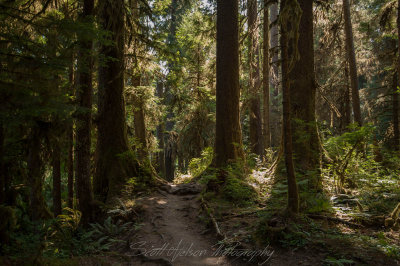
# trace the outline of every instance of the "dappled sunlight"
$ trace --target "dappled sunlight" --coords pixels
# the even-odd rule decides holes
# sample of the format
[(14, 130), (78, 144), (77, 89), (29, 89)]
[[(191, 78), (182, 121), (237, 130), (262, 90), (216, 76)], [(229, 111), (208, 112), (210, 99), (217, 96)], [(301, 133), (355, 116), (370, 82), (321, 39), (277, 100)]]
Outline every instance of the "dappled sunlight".
[(162, 199), (158, 200), (157, 199), (157, 203), (163, 205), (168, 203), (166, 200)]
[(192, 177), (190, 174), (186, 174), (178, 173), (173, 182), (175, 183), (173, 184), (178, 184), (187, 183), (191, 181)]

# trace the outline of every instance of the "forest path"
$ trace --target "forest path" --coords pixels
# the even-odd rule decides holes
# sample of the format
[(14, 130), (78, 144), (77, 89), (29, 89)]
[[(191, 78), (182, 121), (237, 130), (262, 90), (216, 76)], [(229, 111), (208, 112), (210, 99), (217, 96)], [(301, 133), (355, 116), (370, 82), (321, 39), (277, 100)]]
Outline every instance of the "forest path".
[(135, 241), (130, 243), (130, 251), (126, 254), (131, 256), (133, 265), (151, 265), (196, 266), (219, 265), (230, 266), (247, 265), (239, 259), (235, 260), (229, 259), (218, 252), (219, 245), (217, 239), (201, 220), (200, 216), (201, 212), (201, 206), (199, 198), (201, 187), (195, 184), (182, 184), (180, 185), (167, 185), (151, 195), (137, 200), (137, 204), (141, 204), (144, 210), (142, 220), (143, 226), (138, 230), (133, 238)]

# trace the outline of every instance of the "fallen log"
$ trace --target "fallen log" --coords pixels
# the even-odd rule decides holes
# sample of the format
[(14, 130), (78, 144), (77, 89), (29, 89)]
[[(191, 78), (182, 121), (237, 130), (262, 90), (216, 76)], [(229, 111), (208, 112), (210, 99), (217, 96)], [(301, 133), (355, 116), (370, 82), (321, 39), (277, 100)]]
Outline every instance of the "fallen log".
[(347, 225), (351, 227), (360, 228), (364, 228), (364, 226), (360, 224), (353, 223), (339, 218), (335, 217), (320, 215), (312, 214), (308, 214), (307, 217), (314, 219), (323, 219), (334, 222), (339, 223), (341, 223)]

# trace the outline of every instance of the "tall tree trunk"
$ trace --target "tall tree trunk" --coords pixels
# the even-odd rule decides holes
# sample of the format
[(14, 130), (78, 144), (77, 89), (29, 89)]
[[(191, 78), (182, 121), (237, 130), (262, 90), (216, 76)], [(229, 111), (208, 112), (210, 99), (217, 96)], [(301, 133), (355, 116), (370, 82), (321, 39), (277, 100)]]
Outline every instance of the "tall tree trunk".
[(74, 202), (74, 139), (73, 126), (72, 121), (67, 130), (67, 148), (68, 152), (67, 157), (67, 184), (68, 194), (67, 205), (69, 208), (73, 208)]
[(271, 103), (271, 120), (270, 124), (271, 130), (271, 147), (279, 147), (281, 139), (281, 124), (280, 126), (281, 119), (280, 104), (278, 100), (279, 90), (279, 58), (278, 54), (279, 40), (278, 21), (277, 23), (278, 15), (278, 3), (272, 3), (270, 9), (271, 7), (271, 23), (274, 23), (271, 28), (270, 33), (270, 42), (272, 62), (271, 67), (272, 69), (270, 77), (270, 82), (272, 90), (271, 92), (273, 96)]
[[(134, 94), (133, 97), (133, 109), (135, 134), (135, 138), (137, 139), (139, 146), (137, 149), (141, 160), (147, 160), (148, 158), (147, 150), (146, 129), (145, 122), (144, 105), (142, 97), (140, 95)], [(141, 74), (136, 74), (132, 79), (132, 85), (135, 87), (141, 86)]]
[(268, 0), (264, 0), (264, 6), (263, 29), (263, 140), (264, 148), (269, 148), (271, 143), (270, 128), (270, 77), (269, 73), (270, 69), (269, 59), (270, 61), (269, 52), (269, 13)]
[(397, 13), (397, 21), (398, 43), (398, 49), (397, 54), (398, 58), (397, 63), (397, 81), (395, 87), (394, 85), (393, 100), (393, 116), (394, 134), (395, 150), (398, 151), (400, 150), (400, 142), (399, 121), (399, 93), (398, 82), (400, 79), (400, 0), (398, 0)]
[(345, 77), (346, 81), (345, 83), (344, 100), (345, 110), (343, 118), (344, 120), (344, 125), (343, 130), (345, 131), (347, 127), (351, 124), (351, 99), (350, 101), (351, 94), (349, 82), (349, 74), (348, 65), (346, 62), (345, 71)]
[[(285, 160), (287, 174), (288, 190), (288, 211), (295, 214), (299, 212), (299, 196), (294, 167), (293, 158), (291, 123), (291, 94), (293, 93), (290, 87), (291, 82), (290, 77), (289, 60), (289, 56), (292, 56), (293, 46), (289, 51), (289, 41), (288, 32), (289, 30), (293, 30), (293, 23), (286, 21), (286, 25), (281, 24), (281, 38), (280, 45), (281, 43), (282, 69), (282, 82), (283, 102), (282, 100), (283, 108), (283, 125)], [(281, 10), (284, 10), (287, 0), (281, 0)]]
[[(157, 154), (157, 164), (158, 168), (157, 169), (160, 176), (165, 178), (165, 163), (164, 152), (165, 148), (164, 145), (164, 141), (165, 121), (164, 123), (163, 119), (157, 127), (157, 136), (159, 144), (158, 149), (159, 147), (159, 151)], [(157, 96), (161, 99), (163, 99), (164, 95), (163, 90), (163, 83), (159, 82), (158, 81), (156, 90)]]
[(250, 106), (249, 110), (250, 138), (251, 151), (259, 156), (263, 156), (263, 151), (262, 120), (260, 106), (260, 78), (259, 49), (258, 26), (258, 9), (257, 0), (248, 0), (247, 3), (249, 41), (249, 76)]
[(101, 28), (110, 32), (107, 39), (110, 42), (101, 44), (100, 50), (100, 54), (103, 59), (99, 66), (98, 103), (98, 138), (96, 156), (96, 171), (94, 179), (94, 190), (96, 195), (100, 200), (105, 201), (112, 196), (118, 193), (123, 183), (130, 177), (138, 176), (140, 174), (138, 162), (134, 160), (132, 156), (128, 156), (131, 152), (128, 145), (125, 116), (125, 109), (123, 93), (124, 85), (124, 24), (125, 20), (124, 7), (124, 0), (113, 1), (109, 0), (103, 0), (99, 6), (99, 15)]
[[(319, 170), (320, 166), (320, 148), (316, 122), (315, 109), (316, 85), (314, 67), (313, 8), (313, 0), (298, 0), (302, 13), (299, 28), (298, 52), (301, 58), (296, 61), (289, 75), (289, 79), (291, 84), (291, 98), (293, 99), (290, 103), (290, 111), (292, 119), (291, 121), (293, 141), (293, 149), (296, 172), (308, 175), (309, 181), (309, 188), (315, 190), (320, 190), (322, 187)], [(295, 53), (290, 53), (289, 58), (293, 57)], [(317, 172), (310, 176), (310, 171)]]
[(278, 15), (278, 4), (276, 3), (271, 3), (271, 23), (274, 23), (270, 31), (270, 44), (272, 51), (272, 66), (271, 64), (272, 70), (272, 74), (270, 78), (274, 96), (278, 96), (279, 92), (279, 65), (278, 67), (279, 62), (279, 58), (278, 54), (279, 54), (278, 48), (279, 44), (279, 40), (278, 21), (277, 23)]
[(392, 103), (392, 109), (394, 133), (393, 146), (395, 151), (399, 151), (400, 149), (400, 142), (399, 121), (399, 103), (398, 82), (398, 78), (397, 73), (396, 73), (393, 78), (393, 82)]
[(217, 63), (216, 110), (216, 120), (215, 163), (217, 167), (224, 167), (231, 162), (243, 158), (242, 141), (239, 112), (239, 100), (240, 96), (239, 81), (239, 55), (238, 32), (238, 0), (217, 0)]
[(1, 121), (0, 122), (0, 204), (2, 204), (5, 202), (6, 198), (5, 191), (6, 193), (5, 182), (5, 177), (4, 150), (4, 143), (5, 137), (3, 125)]
[(171, 131), (166, 134), (165, 156), (165, 166), (166, 180), (169, 181), (173, 181), (173, 180), (175, 176), (175, 165), (177, 154), (177, 136), (176, 132), (172, 131)]
[[(168, 63), (169, 73), (167, 79), (167, 83), (165, 93), (165, 101), (169, 109), (166, 118), (164, 136), (166, 142), (164, 148), (165, 146), (164, 156), (165, 154), (165, 176), (166, 180), (171, 181), (174, 179), (175, 169), (175, 155), (177, 151), (173, 149), (175, 149), (177, 143), (170, 143), (175, 139), (174, 136), (175, 132), (172, 132), (173, 128), (175, 124), (174, 119), (174, 114), (172, 108), (173, 99), (173, 95), (171, 90), (172, 86), (176, 86), (174, 74), (176, 65), (174, 57)], [(170, 7), (170, 14), (171, 18), (170, 23), (170, 27), (168, 35), (168, 43), (172, 48), (174, 53), (176, 53), (176, 44), (177, 18), (178, 0), (172, 0)]]
[(345, 27), (346, 43), (346, 47), (347, 57), (349, 64), (350, 75), (352, 96), (352, 102), (354, 117), (354, 122), (358, 123), (359, 126), (362, 126), (362, 122), (360, 105), (358, 77), (357, 70), (355, 51), (354, 47), (353, 32), (351, 18), (350, 7), (349, 0), (343, 0), (343, 10)]
[[(91, 39), (81, 34), (78, 37), (79, 45), (78, 60), (77, 83), (77, 96), (79, 105), (82, 109), (77, 116), (76, 125), (76, 174), (78, 207), (82, 214), (82, 219), (83, 223), (89, 223), (93, 218), (93, 211), (92, 206), (93, 196), (91, 180), (91, 138), (92, 116), (92, 99), (93, 91), (92, 78), (93, 58), (91, 54), (93, 43)], [(83, 0), (83, 11), (80, 15), (80, 21), (87, 23), (91, 23), (93, 18), (94, 8), (94, 0)]]
[(28, 155), (27, 164), (29, 180), (30, 190), (30, 206), (29, 210), (31, 219), (34, 221), (51, 217), (46, 205), (43, 194), (43, 173), (42, 146), (42, 142), (41, 144), (42, 137), (38, 128), (33, 128), (31, 133), (31, 137), (29, 141)]
[[(72, 120), (69, 124), (67, 128), (67, 160), (66, 164), (67, 176), (67, 187), (68, 193), (67, 206), (70, 208), (74, 208), (74, 151), (74, 121)], [(71, 63), (69, 67), (69, 83), (71, 87), (70, 90), (70, 94), (71, 96), (75, 94), (74, 85), (74, 54), (72, 51), (71, 59)]]
[(52, 157), (52, 166), (53, 188), (53, 212), (54, 216), (57, 216), (61, 214), (61, 164), (60, 159), (61, 155), (60, 144), (58, 140), (55, 140), (53, 144)]

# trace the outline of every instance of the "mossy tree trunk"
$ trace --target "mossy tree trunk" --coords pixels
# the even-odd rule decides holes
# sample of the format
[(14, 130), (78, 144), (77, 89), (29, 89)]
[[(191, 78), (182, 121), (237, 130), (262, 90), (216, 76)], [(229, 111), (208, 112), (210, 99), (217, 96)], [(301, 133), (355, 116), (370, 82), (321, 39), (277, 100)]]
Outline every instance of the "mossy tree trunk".
[(30, 135), (29, 144), (27, 163), (28, 172), (30, 189), (30, 204), (29, 206), (30, 216), (33, 221), (50, 218), (51, 216), (45, 202), (43, 194), (43, 181), (44, 167), (42, 155), (43, 151), (43, 147), (42, 142), (43, 137), (40, 130), (38, 126), (34, 126)]
[(73, 126), (72, 124), (68, 126), (67, 133), (67, 160), (66, 164), (67, 176), (67, 186), (68, 194), (67, 205), (69, 208), (73, 208), (74, 200), (74, 139)]
[[(289, 39), (289, 32), (295, 30), (296, 25), (291, 21), (287, 20), (285, 21), (281, 21), (281, 38), (280, 42), (281, 46), (282, 68), (282, 88), (283, 98), (282, 102), (283, 112), (283, 128), (285, 161), (288, 187), (288, 212), (295, 214), (299, 212), (299, 196), (293, 160), (292, 130), (291, 105), (291, 98), (294, 90), (290, 88), (292, 83), (290, 72), (291, 72), (289, 59), (291, 61), (295, 60), (294, 55), (295, 57), (294, 51), (297, 44), (293, 39)], [(290, 10), (286, 7), (287, 1), (296, 1), (294, 0), (281, 0), (281, 10), (288, 9), (289, 14), (295, 10)]]
[(392, 102), (393, 100), (393, 111), (392, 109), (393, 114), (394, 136), (394, 147), (396, 151), (400, 151), (400, 139), (399, 118), (399, 96), (400, 90), (399, 92), (398, 82), (400, 79), (400, 0), (398, 0), (397, 13), (397, 31), (398, 35), (397, 52), (398, 59), (397, 60), (397, 81), (395, 87), (394, 85), (393, 97)]
[(351, 108), (352, 110), (350, 97), (351, 97), (349, 81), (349, 76), (348, 65), (347, 62), (344, 69), (345, 79), (345, 85), (343, 93), (343, 99), (342, 104), (344, 108), (343, 109), (343, 115), (341, 119), (342, 127), (342, 132), (346, 132), (347, 128), (351, 123)]
[[(74, 201), (74, 124), (73, 120), (68, 122), (66, 135), (67, 141), (67, 160), (66, 164), (67, 178), (67, 186), (68, 194), (67, 205), (69, 208), (73, 208)], [(74, 95), (74, 76), (75, 78), (74, 71), (74, 57), (72, 54), (71, 59), (71, 63), (69, 69), (69, 82), (71, 87), (70, 90), (70, 95)]]
[[(91, 179), (91, 140), (92, 118), (92, 101), (93, 93), (92, 76), (93, 60), (92, 51), (93, 42), (90, 36), (86, 36), (83, 34), (78, 34), (78, 40), (79, 44), (78, 59), (77, 84), (77, 94), (80, 110), (77, 116), (76, 125), (76, 182), (78, 207), (82, 214), (82, 219), (83, 223), (87, 223), (93, 220), (93, 212), (92, 208), (93, 194)], [(80, 21), (91, 24), (93, 22), (94, 8), (94, 0), (84, 0), (82, 12), (79, 17)]]
[(217, 63), (216, 110), (216, 130), (215, 153), (215, 165), (218, 167), (225, 167), (228, 163), (237, 161), (243, 158), (242, 141), (239, 112), (239, 100), (240, 96), (239, 81), (239, 55), (238, 32), (238, 0), (217, 0)]
[[(165, 159), (165, 176), (166, 180), (171, 181), (174, 179), (175, 174), (176, 148), (176, 143), (170, 142), (175, 140), (174, 135), (173, 129), (175, 124), (174, 118), (174, 114), (172, 109), (173, 97), (172, 87), (176, 85), (174, 74), (176, 65), (175, 59), (173, 58), (169, 60), (168, 65), (169, 73), (167, 79), (168, 79), (165, 92), (165, 102), (169, 107), (165, 123), (164, 139), (166, 143), (165, 143), (164, 147), (165, 149), (164, 153)], [(176, 35), (178, 20), (177, 14), (178, 8), (178, 0), (172, 0), (170, 6), (170, 24), (168, 36), (167, 41), (175, 55), (176, 51), (176, 41), (177, 43)]]
[(362, 121), (360, 105), (359, 88), (356, 59), (355, 53), (353, 33), (352, 24), (351, 19), (350, 6), (349, 0), (343, 0), (343, 5), (344, 25), (346, 40), (346, 48), (347, 58), (349, 65), (349, 70), (351, 85), (352, 104), (353, 108), (354, 118), (354, 122), (358, 123), (359, 126), (362, 126)]
[(5, 191), (6, 193), (5, 181), (5, 177), (4, 150), (4, 143), (5, 137), (4, 130), (2, 122), (0, 122), (0, 205), (4, 203), (6, 198)]
[(393, 119), (392, 117), (393, 123), (393, 128), (394, 126), (393, 133), (394, 131), (393, 140), (393, 148), (396, 152), (400, 150), (400, 142), (399, 121), (399, 101), (398, 82), (398, 78), (397, 73), (395, 73), (393, 78), (392, 91), (392, 113)]
[(278, 3), (271, 3), (271, 23), (273, 23), (270, 32), (270, 34), (271, 60), (272, 58), (271, 67), (272, 69), (270, 77), (271, 95), (273, 95), (271, 103), (271, 113), (270, 117), (271, 135), (271, 147), (278, 147), (281, 140), (281, 117), (280, 104), (278, 100), (279, 90), (279, 86), (280, 82), (279, 77), (279, 35), (277, 19), (278, 19)]
[(120, 0), (115, 1), (105, 0), (100, 3), (99, 8), (99, 22), (102, 29), (106, 30), (110, 33), (107, 37), (107, 43), (102, 43), (100, 47), (100, 53), (101, 61), (99, 65), (98, 104), (98, 138), (96, 156), (96, 172), (94, 178), (94, 190), (96, 195), (100, 200), (105, 201), (119, 192), (121, 186), (128, 178), (140, 176), (138, 163), (131, 154), (128, 144), (125, 116), (125, 107), (123, 94), (124, 84), (124, 24), (125, 20), (124, 7), (124, 1)]
[[(164, 149), (165, 151), (164, 139), (165, 123), (163, 119), (161, 119), (160, 123), (157, 127), (157, 135), (159, 152), (157, 154), (157, 170), (161, 177), (165, 177), (165, 166)], [(157, 85), (156, 89), (157, 97), (159, 97), (161, 101), (163, 101), (164, 93), (164, 87), (162, 82), (158, 82)]]
[(58, 139), (57, 139), (53, 141), (52, 158), (52, 168), (53, 188), (52, 192), (53, 194), (53, 212), (54, 216), (57, 216), (61, 214), (61, 148)]
[[(290, 96), (293, 100), (290, 102), (291, 124), (293, 140), (293, 152), (296, 171), (306, 176), (309, 180), (309, 189), (316, 190), (320, 190), (322, 186), (320, 172), (320, 149), (315, 112), (316, 85), (314, 67), (314, 48), (313, 44), (314, 40), (313, 31), (313, 0), (298, 0), (302, 13), (299, 28), (298, 52), (300, 57), (295, 63), (289, 74), (289, 78), (291, 90)], [(294, 54), (292, 50), (289, 55), (290, 59)]]
[(165, 170), (166, 180), (169, 181), (173, 181), (173, 180), (175, 176), (175, 166), (177, 154), (177, 139), (178, 137), (176, 132), (167, 129), (171, 129), (168, 125), (168, 121), (166, 122), (167, 126), (166, 127), (167, 133), (165, 133), (166, 142), (165, 147)]
[[(146, 132), (145, 118), (144, 107), (143, 97), (137, 93), (137, 89), (133, 96), (133, 107), (134, 123), (135, 137), (138, 145), (137, 150), (139, 155), (141, 159), (146, 160), (148, 159), (147, 145)], [(132, 84), (135, 88), (141, 86), (141, 74), (137, 74), (132, 77)]]
[(269, 50), (269, 13), (268, 0), (264, 0), (263, 33), (263, 139), (264, 149), (269, 148), (271, 144), (270, 123), (270, 76), (269, 74), (270, 70), (270, 66), (269, 59), (270, 61)]
[(258, 9), (257, 0), (247, 0), (247, 8), (249, 40), (248, 56), (249, 64), (249, 95), (250, 99), (249, 118), (249, 132), (251, 151), (259, 156), (263, 156), (263, 146), (262, 123), (262, 119), (260, 107), (261, 107), (260, 96), (261, 96), (260, 91), (261, 86), (260, 79), (259, 47), (258, 21)]

